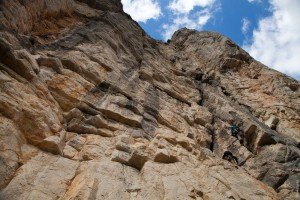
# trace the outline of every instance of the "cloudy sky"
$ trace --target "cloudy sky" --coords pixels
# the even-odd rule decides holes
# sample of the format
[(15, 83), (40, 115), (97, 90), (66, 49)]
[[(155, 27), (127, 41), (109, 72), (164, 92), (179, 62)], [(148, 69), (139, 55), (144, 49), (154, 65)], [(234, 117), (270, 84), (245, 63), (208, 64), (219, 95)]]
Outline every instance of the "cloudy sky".
[(183, 27), (200, 30), (207, 30), (219, 32), (229, 37), (246, 50), (255, 58), (268, 66), (280, 71), (300, 80), (300, 0), (122, 0), (125, 12), (131, 15), (153, 38), (165, 41), (170, 38), (175, 31)]

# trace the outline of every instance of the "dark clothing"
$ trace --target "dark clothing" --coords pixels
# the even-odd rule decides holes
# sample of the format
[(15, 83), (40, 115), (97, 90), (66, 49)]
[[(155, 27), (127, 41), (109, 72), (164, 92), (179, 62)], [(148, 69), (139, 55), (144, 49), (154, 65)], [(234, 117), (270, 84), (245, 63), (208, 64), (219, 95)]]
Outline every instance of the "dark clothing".
[(223, 159), (228, 161), (231, 162), (235, 161), (237, 165), (238, 163), (238, 158), (233, 155), (230, 151), (225, 151), (222, 158)]
[(237, 138), (240, 142), (241, 145), (244, 145), (244, 142), (243, 137), (244, 137), (242, 132), (239, 127), (240, 126), (238, 126), (234, 124), (230, 127), (231, 133), (232, 136)]
[(237, 137), (240, 131), (239, 127), (236, 125), (232, 125), (230, 128), (232, 136)]

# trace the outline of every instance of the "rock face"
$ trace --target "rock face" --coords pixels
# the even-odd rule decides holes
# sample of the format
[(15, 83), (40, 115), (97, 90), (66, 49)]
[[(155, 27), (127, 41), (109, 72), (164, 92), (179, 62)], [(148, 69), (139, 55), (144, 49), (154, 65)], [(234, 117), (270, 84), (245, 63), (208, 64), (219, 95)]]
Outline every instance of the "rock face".
[[(299, 199), (300, 158), (300, 83), (257, 62), (229, 39), (216, 33), (183, 29), (176, 32), (168, 44), (153, 40), (123, 11), (120, 0), (37, 0), (31, 1), (8, 0), (0, 2), (0, 190), (0, 199), (18, 200), (23, 199), (212, 199)], [(243, 142), (232, 136), (230, 130), (231, 124), (239, 124), (243, 137)], [(238, 159), (239, 167), (221, 158), (225, 151), (231, 151)]]

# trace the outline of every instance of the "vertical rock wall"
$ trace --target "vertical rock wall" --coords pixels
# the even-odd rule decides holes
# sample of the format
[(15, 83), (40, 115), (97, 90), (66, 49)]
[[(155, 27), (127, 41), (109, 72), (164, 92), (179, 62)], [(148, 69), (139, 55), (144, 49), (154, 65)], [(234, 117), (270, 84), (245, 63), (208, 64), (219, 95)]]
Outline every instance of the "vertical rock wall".
[[(295, 199), (299, 197), (300, 115), (300, 86), (298, 82), (257, 62), (229, 39), (216, 33), (183, 29), (176, 32), (168, 44), (151, 39), (123, 10), (119, 0), (75, 0), (52, 1), (46, 0), (26, 1), (9, 0), (0, 2), (0, 194), (0, 199), (283, 199)], [(242, 142), (231, 134), (230, 127), (238, 123), (242, 134)], [(231, 151), (239, 162), (234, 164), (222, 159), (224, 151)]]

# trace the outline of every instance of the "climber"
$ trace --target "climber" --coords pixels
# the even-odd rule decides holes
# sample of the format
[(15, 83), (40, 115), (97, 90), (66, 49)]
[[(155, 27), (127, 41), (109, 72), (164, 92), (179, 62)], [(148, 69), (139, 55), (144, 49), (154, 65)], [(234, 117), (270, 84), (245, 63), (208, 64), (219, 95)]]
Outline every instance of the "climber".
[(230, 129), (231, 131), (231, 135), (237, 138), (240, 142), (240, 144), (244, 145), (243, 144), (243, 136), (242, 132), (239, 127), (238, 125), (234, 124), (232, 125), (231, 125)]
[(230, 129), (231, 131), (231, 135), (235, 137), (237, 137), (240, 131), (239, 125), (238, 127), (236, 124), (232, 124), (234, 125), (231, 125)]
[(222, 159), (226, 160), (234, 164), (237, 164), (238, 166), (238, 161), (237, 157), (236, 157), (229, 151), (225, 151), (223, 155)]

